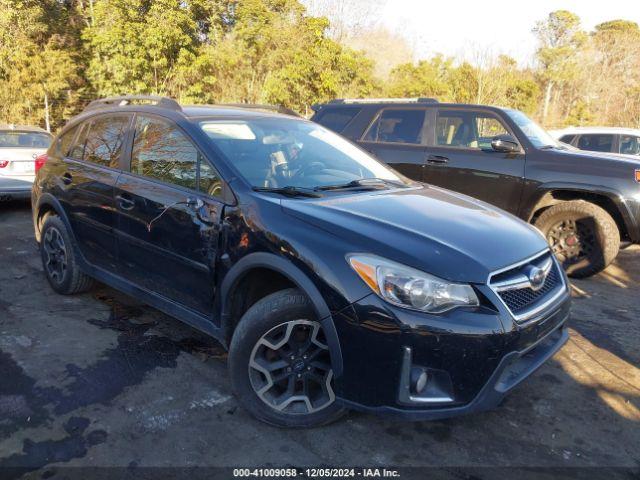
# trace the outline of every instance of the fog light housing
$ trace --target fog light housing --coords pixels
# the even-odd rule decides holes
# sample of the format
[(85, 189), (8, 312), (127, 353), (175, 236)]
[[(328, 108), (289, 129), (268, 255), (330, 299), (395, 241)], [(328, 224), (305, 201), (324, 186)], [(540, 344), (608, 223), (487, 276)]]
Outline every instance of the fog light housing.
[(410, 380), (411, 390), (413, 394), (417, 395), (421, 394), (424, 389), (427, 385), (428, 375), (424, 368), (420, 367), (413, 367), (411, 370)]
[(398, 403), (405, 405), (409, 405), (426, 404), (430, 405), (447, 404), (454, 403), (453, 388), (452, 382), (448, 372), (430, 367), (422, 366), (413, 363), (412, 358), (412, 351), (410, 347), (403, 347), (403, 358), (399, 382)]

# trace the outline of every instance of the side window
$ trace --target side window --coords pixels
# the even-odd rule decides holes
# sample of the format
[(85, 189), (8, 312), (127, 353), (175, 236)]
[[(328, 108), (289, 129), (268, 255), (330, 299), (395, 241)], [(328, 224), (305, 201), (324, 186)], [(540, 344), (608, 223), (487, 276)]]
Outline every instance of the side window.
[(221, 194), (222, 184), (219, 174), (200, 154), (196, 148), (183, 132), (170, 122), (153, 117), (137, 116), (131, 163), (131, 172), (165, 182), (194, 190), (198, 190), (209, 195), (217, 196)]
[(610, 152), (612, 151), (613, 141), (613, 135), (607, 134), (586, 134), (580, 136), (577, 146), (579, 149), (591, 151)]
[(620, 153), (623, 154), (636, 155), (640, 155), (640, 137), (631, 135), (620, 135)]
[(361, 108), (325, 108), (319, 114), (317, 119), (313, 120), (327, 128), (339, 133), (343, 131), (344, 129), (353, 119), (360, 112)]
[(99, 117), (92, 121), (89, 127), (85, 142), (83, 159), (89, 162), (108, 167), (117, 168), (122, 149), (125, 134), (130, 118), (129, 116), (119, 115), (121, 116), (109, 116)]
[(216, 170), (203, 158), (200, 155), (199, 176), (199, 191), (208, 195), (218, 197), (222, 196), (222, 182), (220, 177)]
[(393, 109), (386, 109), (381, 113), (370, 127), (363, 140), (373, 142), (400, 143), (419, 144), (424, 143), (422, 134), (426, 111), (423, 109), (409, 109), (405, 110)]
[(575, 138), (575, 135), (573, 134), (568, 134), (570, 135), (565, 135), (560, 138), (559, 140), (564, 143), (571, 144)]
[(58, 138), (56, 148), (57, 154), (66, 157), (69, 152), (76, 133), (78, 132), (79, 126), (74, 126)]
[(436, 125), (436, 144), (440, 146), (481, 149), (491, 149), (491, 142), (494, 137), (502, 135), (510, 135), (505, 126), (495, 117), (489, 114), (480, 112), (448, 111), (439, 111)]
[(79, 128), (80, 130), (78, 134), (71, 150), (68, 154), (68, 157), (74, 159), (78, 160), (82, 160), (83, 158), (86, 141), (86, 138), (89, 125), (90, 122), (86, 121)]

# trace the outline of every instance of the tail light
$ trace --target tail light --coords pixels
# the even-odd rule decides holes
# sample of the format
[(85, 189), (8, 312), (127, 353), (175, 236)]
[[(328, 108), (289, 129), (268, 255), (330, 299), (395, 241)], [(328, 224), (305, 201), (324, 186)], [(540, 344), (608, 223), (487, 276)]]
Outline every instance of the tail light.
[(9, 162), (8, 160), (0, 160), (0, 168), (4, 168), (8, 166)]
[(48, 159), (48, 157), (46, 153), (44, 154), (38, 155), (35, 159), (35, 172), (37, 173), (45, 164)]

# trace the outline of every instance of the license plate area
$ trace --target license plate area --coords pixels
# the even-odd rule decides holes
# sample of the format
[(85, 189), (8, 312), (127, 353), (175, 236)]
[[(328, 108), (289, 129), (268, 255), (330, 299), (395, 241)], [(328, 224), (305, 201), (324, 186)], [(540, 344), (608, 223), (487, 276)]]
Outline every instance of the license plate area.
[(10, 173), (18, 175), (22, 175), (35, 174), (35, 161), (30, 160), (28, 161), (11, 161), (9, 165), (8, 165)]

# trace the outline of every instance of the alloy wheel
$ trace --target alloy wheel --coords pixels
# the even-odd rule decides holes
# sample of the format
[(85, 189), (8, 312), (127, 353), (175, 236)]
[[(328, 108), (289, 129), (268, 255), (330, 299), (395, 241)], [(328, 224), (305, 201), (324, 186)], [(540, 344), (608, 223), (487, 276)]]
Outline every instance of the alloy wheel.
[(58, 229), (54, 227), (49, 227), (45, 233), (43, 240), (43, 247), (45, 254), (45, 266), (49, 278), (58, 283), (63, 283), (67, 269), (67, 250), (62, 236)]
[(258, 340), (252, 351), (249, 364), (249, 375), (252, 387), (260, 399), (272, 408), (285, 414), (310, 414), (326, 408), (334, 402), (335, 398), (332, 385), (333, 374), (328, 348), (321, 326), (318, 322), (306, 320), (295, 320), (282, 323), (271, 329)]
[(593, 228), (581, 221), (572, 219), (565, 219), (555, 224), (548, 232), (547, 238), (552, 250), (562, 264), (573, 264), (585, 258), (590, 258), (597, 244), (596, 234)]

